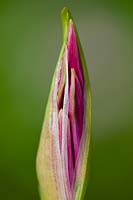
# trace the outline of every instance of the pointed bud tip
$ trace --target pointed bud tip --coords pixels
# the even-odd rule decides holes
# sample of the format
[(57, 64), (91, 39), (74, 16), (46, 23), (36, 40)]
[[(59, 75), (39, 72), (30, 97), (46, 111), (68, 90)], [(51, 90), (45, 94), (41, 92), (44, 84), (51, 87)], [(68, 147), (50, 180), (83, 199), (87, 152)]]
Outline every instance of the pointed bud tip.
[(71, 14), (69, 8), (68, 7), (64, 7), (61, 12), (61, 16), (64, 17), (71, 18)]
[(73, 23), (73, 19), (71, 13), (68, 8), (69, 7), (64, 7), (61, 12), (62, 23), (63, 31), (63, 35), (64, 41), (67, 41), (68, 31), (69, 23)]

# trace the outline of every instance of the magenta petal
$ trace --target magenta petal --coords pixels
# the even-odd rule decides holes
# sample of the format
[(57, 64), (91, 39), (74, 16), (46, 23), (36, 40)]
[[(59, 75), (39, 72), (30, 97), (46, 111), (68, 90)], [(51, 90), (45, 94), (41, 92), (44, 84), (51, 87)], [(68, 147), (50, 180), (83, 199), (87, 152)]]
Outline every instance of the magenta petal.
[[(76, 36), (74, 29), (74, 27), (72, 23), (71, 22), (69, 28), (68, 47), (68, 60), (69, 80), (69, 107), (68, 111), (70, 122), (71, 133), (72, 147), (73, 156), (74, 164), (74, 170), (76, 170), (76, 164), (79, 151), (80, 144), (80, 140), (83, 133), (83, 128), (84, 108), (84, 80), (81, 62), (80, 63), (80, 58), (78, 48)], [(74, 173), (73, 176), (74, 178)]]
[(83, 94), (80, 83), (77, 76), (75, 74), (75, 83), (76, 87), (75, 102), (76, 106), (75, 113), (76, 118), (77, 132), (79, 137), (79, 141), (81, 139), (83, 127), (83, 122), (84, 106), (84, 99)]
[(68, 57), (69, 63), (68, 61), (69, 68), (74, 68), (77, 75), (81, 84), (82, 87), (82, 89), (84, 84), (83, 81), (84, 83), (83, 78), (83, 74), (82, 70), (81, 65), (79, 54), (77, 43), (76, 36), (74, 29), (74, 27), (73, 23), (70, 23), (69, 30), (68, 45)]
[(76, 122), (75, 109), (75, 88), (76, 90), (75, 85), (75, 73), (74, 69), (71, 69), (71, 82), (69, 94), (69, 115), (71, 128), (72, 136), (73, 147), (74, 157), (74, 164), (76, 161), (78, 152), (79, 144), (79, 136), (77, 132)]
[(74, 171), (74, 163), (72, 162), (74, 162), (73, 158), (72, 145), (71, 135), (70, 126), (70, 122), (68, 117), (67, 135), (67, 144), (68, 158), (68, 173), (69, 175), (70, 187), (72, 186), (73, 177)]

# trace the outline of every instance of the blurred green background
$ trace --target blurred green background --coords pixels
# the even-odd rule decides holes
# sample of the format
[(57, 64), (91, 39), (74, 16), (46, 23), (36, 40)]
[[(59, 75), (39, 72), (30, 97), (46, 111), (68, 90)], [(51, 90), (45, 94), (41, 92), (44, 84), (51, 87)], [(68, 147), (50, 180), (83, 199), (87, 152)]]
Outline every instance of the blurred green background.
[(85, 55), (89, 71), (93, 95), (92, 149), (91, 160), (91, 176), (85, 199), (96, 200), (133, 200), (133, 92), (133, 9), (133, 5), (132, 1), (101, 1), (97, 0), (75, 1), (63, 1), (59, 0), (53, 1), (38, 0), (12, 1), (0, 1), (0, 2), (0, 200), (39, 200), (37, 180), (36, 178), (35, 163), (36, 155), (45, 108), (49, 92), (50, 85), (62, 42), (62, 36), (60, 14), (61, 9), (66, 5), (70, 8), (77, 25), (78, 30)]

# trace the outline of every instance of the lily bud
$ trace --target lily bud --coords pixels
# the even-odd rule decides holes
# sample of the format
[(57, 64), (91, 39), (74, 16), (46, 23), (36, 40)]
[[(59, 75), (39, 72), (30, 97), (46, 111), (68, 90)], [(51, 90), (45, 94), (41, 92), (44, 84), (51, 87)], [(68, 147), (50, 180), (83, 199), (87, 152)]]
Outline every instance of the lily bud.
[(64, 8), (62, 12), (63, 36), (63, 44), (57, 65), (54, 75), (44, 120), (40, 141), (37, 157), (37, 173), (41, 198), (41, 200), (79, 200), (83, 199), (86, 186), (89, 163), (88, 161), (89, 155), (90, 140), (91, 124), (91, 94), (88, 73), (80, 42), (73, 19), (68, 9)]

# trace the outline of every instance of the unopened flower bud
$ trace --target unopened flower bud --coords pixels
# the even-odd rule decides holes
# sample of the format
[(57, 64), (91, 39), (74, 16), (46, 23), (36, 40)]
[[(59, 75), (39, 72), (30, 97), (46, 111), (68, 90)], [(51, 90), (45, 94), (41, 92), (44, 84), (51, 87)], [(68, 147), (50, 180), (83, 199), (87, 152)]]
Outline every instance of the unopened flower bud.
[(90, 141), (91, 123), (91, 97), (90, 86), (87, 68), (74, 22), (68, 9), (64, 8), (62, 12), (63, 32), (63, 44), (61, 52), (54, 75), (50, 93), (45, 115), (40, 141), (37, 157), (37, 176), (38, 176), (41, 200), (79, 200), (83, 199), (87, 178), (88, 180), (87, 173), (89, 162), (88, 163)]

